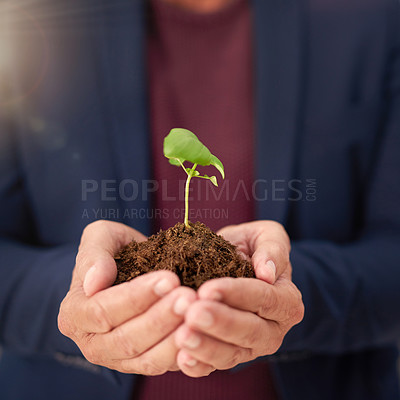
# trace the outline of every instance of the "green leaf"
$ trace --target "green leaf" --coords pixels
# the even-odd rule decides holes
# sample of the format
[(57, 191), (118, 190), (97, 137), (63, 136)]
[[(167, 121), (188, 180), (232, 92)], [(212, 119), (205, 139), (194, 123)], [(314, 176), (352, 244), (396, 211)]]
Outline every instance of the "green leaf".
[(223, 164), (221, 162), (217, 157), (213, 155), (205, 145), (200, 142), (196, 135), (187, 129), (179, 128), (173, 128), (164, 140), (164, 144), (163, 148), (165, 157), (169, 159), (171, 164), (176, 165), (180, 165), (175, 161), (171, 162), (172, 159), (180, 160), (181, 163), (188, 161), (192, 163), (204, 166), (213, 165), (221, 174), (223, 178), (225, 177)]
[(211, 177), (207, 175), (203, 175), (205, 176), (197, 176), (198, 178), (202, 178), (210, 180), (214, 185), (218, 187), (218, 185), (217, 180), (215, 176), (211, 176)]
[(225, 178), (224, 168), (222, 163), (216, 156), (212, 155), (211, 163), (210, 164), (214, 166), (220, 173), (223, 179)]
[(171, 158), (167, 161), (169, 161), (169, 163), (175, 166), (179, 166), (181, 165), (178, 159), (175, 158)]
[(215, 176), (211, 176), (210, 178), (209, 176), (209, 179), (214, 185), (218, 187), (218, 185), (217, 180)]
[(164, 155), (168, 158), (176, 158), (184, 161), (188, 161), (194, 164), (205, 165), (210, 165), (212, 156), (208, 148), (201, 143), (194, 133), (188, 130), (179, 128), (173, 128), (164, 140)]

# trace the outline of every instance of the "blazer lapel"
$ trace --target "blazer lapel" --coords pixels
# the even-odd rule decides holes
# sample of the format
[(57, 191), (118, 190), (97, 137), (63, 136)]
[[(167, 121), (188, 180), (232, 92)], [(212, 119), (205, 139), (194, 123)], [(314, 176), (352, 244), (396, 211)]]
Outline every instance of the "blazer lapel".
[[(112, 7), (106, 7), (102, 18), (101, 39), (97, 44), (101, 75), (106, 81), (101, 83), (106, 90), (102, 100), (104, 113), (107, 119), (111, 150), (114, 154), (117, 178), (120, 182), (127, 179), (133, 181), (124, 186), (124, 198), (135, 198), (132, 202), (120, 200), (122, 211), (131, 209), (144, 210), (149, 207), (149, 201), (146, 193), (142, 193), (142, 183), (150, 177), (148, 120), (147, 105), (145, 66), (145, 25), (146, 21), (145, 2), (140, 0), (125, 0), (114, 3)], [(128, 218), (122, 222), (135, 224), (135, 228), (139, 229), (144, 233), (150, 233), (150, 224), (147, 217), (134, 219)], [(137, 189), (137, 196), (133, 191)]]
[(256, 150), (257, 154), (256, 173), (257, 217), (261, 219), (272, 219), (284, 223), (287, 216), (290, 194), (289, 181), (294, 178), (300, 112), (299, 105), (301, 90), (303, 67), (302, 53), (303, 37), (302, 25), (303, 19), (300, 0), (254, 0), (256, 76), (256, 125), (257, 129)]

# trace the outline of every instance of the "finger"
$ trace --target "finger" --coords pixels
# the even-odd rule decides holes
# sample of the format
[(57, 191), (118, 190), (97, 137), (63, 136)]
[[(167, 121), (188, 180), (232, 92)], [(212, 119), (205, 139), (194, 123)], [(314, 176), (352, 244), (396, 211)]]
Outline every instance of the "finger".
[(193, 290), (186, 287), (179, 287), (157, 302), (144, 313), (130, 320), (107, 333), (90, 336), (87, 344), (91, 353), (99, 353), (109, 350), (108, 357), (115, 360), (122, 359), (129, 359), (137, 357), (161, 341), (180, 325), (183, 320), (183, 315), (190, 304), (196, 300), (196, 294)]
[(251, 349), (245, 348), (228, 343), (225, 342), (193, 330), (184, 324), (178, 328), (175, 335), (175, 341), (177, 346), (184, 349), (192, 358), (205, 364), (210, 365), (216, 369), (221, 370), (233, 368), (235, 366), (240, 363), (249, 361), (255, 358)]
[(154, 303), (180, 285), (180, 281), (176, 274), (169, 271), (155, 271), (143, 275), (129, 281), (106, 289), (99, 292), (88, 298), (82, 293), (74, 298), (69, 305), (69, 309), (74, 311), (74, 320), (76, 325), (81, 331), (91, 333), (106, 333), (132, 318), (136, 317), (149, 309)]
[(202, 332), (207, 335), (225, 342), (246, 348), (256, 348), (260, 350), (263, 355), (270, 354), (278, 349), (283, 338), (282, 332), (277, 322), (263, 319), (253, 313), (234, 309), (224, 304), (212, 301), (199, 300), (190, 306), (185, 315), (185, 322), (191, 329)]
[(283, 226), (275, 221), (265, 220), (263, 221), (256, 221), (234, 225), (230, 225), (222, 228), (217, 233), (233, 244), (240, 247), (240, 249), (248, 254), (254, 252), (255, 248), (255, 244), (254, 242), (260, 232), (265, 231), (265, 236), (271, 240), (281, 242), (286, 248), (289, 253), (290, 249), (290, 240)]
[(182, 372), (186, 375), (190, 377), (203, 377), (207, 376), (215, 370), (215, 368), (207, 364), (198, 361), (194, 358), (188, 354), (187, 350), (179, 350), (177, 357), (177, 362), (178, 366)]
[(257, 277), (269, 283), (273, 284), (276, 280), (289, 266), (290, 240), (285, 230), (282, 225), (274, 221), (255, 221), (253, 222), (230, 226), (221, 229), (218, 233), (237, 246), (239, 251), (251, 256), (252, 263)]
[(146, 237), (134, 229), (120, 223), (108, 221), (97, 221), (88, 225), (83, 232), (76, 261), (76, 266), (74, 272), (74, 278), (84, 285), (85, 293), (89, 296), (111, 285), (115, 280), (117, 271), (114, 256), (117, 251), (134, 239), (137, 241), (144, 241)]
[(280, 278), (274, 286), (270, 285), (258, 279), (240, 278), (220, 278), (205, 282), (198, 290), (198, 295), (201, 300), (216, 300), (236, 309), (252, 312), (265, 319), (280, 322), (295, 319), (299, 319), (303, 306), (300, 292), (292, 282), (288, 279)]
[(168, 371), (175, 371), (179, 370), (176, 360), (177, 358), (177, 354), (179, 350), (175, 343), (174, 332), (171, 333), (171, 334), (144, 353), (137, 357), (130, 359), (126, 359), (118, 361), (118, 371), (125, 373), (134, 373), (149, 376), (153, 376), (160, 375)]
[(89, 269), (87, 273), (83, 284), (83, 288), (86, 296), (91, 296), (99, 291), (112, 285), (116, 278), (116, 266), (112, 259), (108, 257), (108, 259), (99, 260)]
[(262, 232), (258, 237), (255, 244), (254, 243), (255, 249), (251, 258), (257, 278), (269, 283), (274, 284), (279, 277), (287, 270), (290, 269), (289, 253), (281, 243), (276, 241), (272, 241), (267, 238), (265, 238)]

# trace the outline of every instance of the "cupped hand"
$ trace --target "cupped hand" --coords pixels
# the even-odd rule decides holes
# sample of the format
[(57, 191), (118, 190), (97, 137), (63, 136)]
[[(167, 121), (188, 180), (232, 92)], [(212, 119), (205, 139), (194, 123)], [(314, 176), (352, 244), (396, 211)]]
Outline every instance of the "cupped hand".
[(291, 278), (291, 266), (289, 256), (291, 248), (290, 239), (283, 226), (277, 222), (273, 221), (255, 221), (236, 225), (226, 226), (217, 232), (237, 247), (238, 251), (246, 258), (252, 262), (257, 278), (272, 284), (283, 274)]
[(87, 226), (83, 233), (70, 288), (60, 307), (58, 322), (60, 331), (76, 343), (88, 361), (126, 373), (134, 373), (148, 375), (157, 375), (177, 368), (176, 360), (178, 349), (174, 340), (174, 332), (182, 323), (184, 314), (190, 304), (196, 300), (196, 294), (192, 289), (181, 287), (177, 275), (167, 271), (152, 272), (116, 286), (111, 286), (115, 280), (117, 272), (113, 256), (123, 246), (133, 240), (142, 241), (147, 238), (137, 231), (122, 224), (106, 221), (98, 221)]
[(271, 355), (278, 350), (287, 332), (304, 318), (304, 309), (301, 294), (291, 280), (291, 265), (289, 259), (290, 241), (282, 226), (272, 221), (259, 221), (224, 228), (219, 232), (226, 238), (238, 246), (239, 250), (252, 261), (258, 279), (240, 278), (221, 278), (208, 281), (199, 288), (198, 294), (199, 300), (190, 305), (185, 315), (185, 323), (178, 328), (175, 335), (175, 341), (180, 350), (177, 357), (177, 364), (186, 375), (194, 377), (205, 376), (215, 370), (230, 369), (238, 364), (252, 360), (260, 356)]

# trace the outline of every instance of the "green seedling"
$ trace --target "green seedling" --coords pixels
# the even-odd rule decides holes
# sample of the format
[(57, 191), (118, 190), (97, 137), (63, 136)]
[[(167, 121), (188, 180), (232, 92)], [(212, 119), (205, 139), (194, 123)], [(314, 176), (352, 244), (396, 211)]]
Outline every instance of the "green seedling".
[[(224, 167), (220, 160), (210, 152), (208, 148), (202, 144), (195, 134), (188, 130), (180, 128), (173, 128), (164, 140), (163, 151), (165, 156), (173, 166), (181, 166), (187, 175), (187, 178), (185, 188), (185, 214), (184, 223), (186, 227), (189, 227), (189, 222), (188, 218), (189, 212), (189, 185), (192, 178), (201, 178), (210, 180), (215, 186), (218, 186), (217, 179), (215, 176), (202, 175), (196, 169), (198, 165), (205, 166), (213, 165), (220, 173), (223, 179), (225, 178)], [(193, 164), (191, 167), (185, 167), (184, 162), (189, 162)]]

